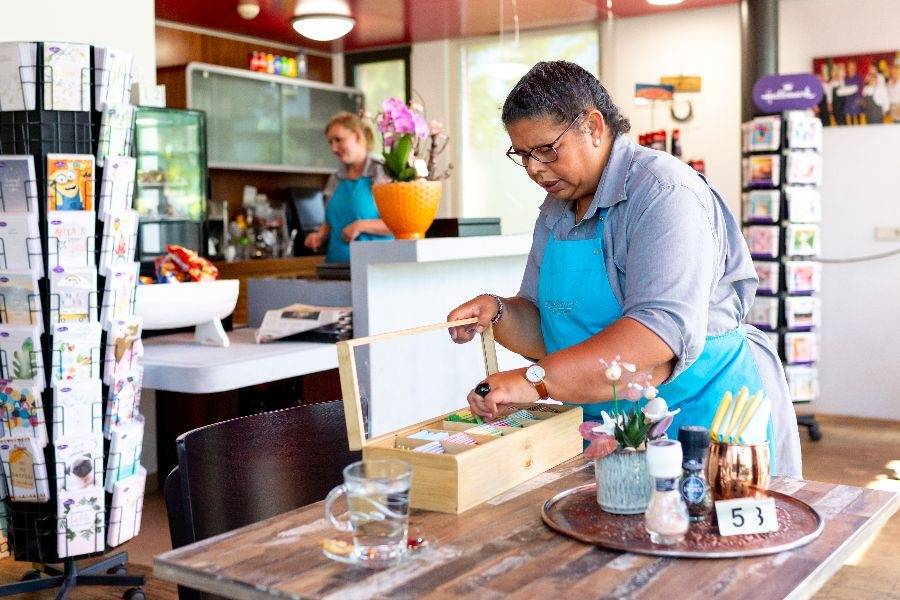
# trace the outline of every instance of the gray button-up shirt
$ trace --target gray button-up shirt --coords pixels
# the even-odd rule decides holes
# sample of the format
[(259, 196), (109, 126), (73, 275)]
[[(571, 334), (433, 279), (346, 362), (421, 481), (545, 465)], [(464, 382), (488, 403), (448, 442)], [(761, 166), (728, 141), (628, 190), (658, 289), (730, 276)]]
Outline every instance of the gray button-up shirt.
[[(576, 224), (572, 202), (562, 202), (548, 195), (540, 210), (519, 295), (537, 304), (541, 260), (550, 235), (561, 241), (592, 239), (595, 235), (601, 209), (608, 208), (603, 246), (610, 285), (622, 308), (623, 315), (639, 321), (661, 338), (672, 350), (677, 359), (672, 378), (687, 369), (702, 352), (706, 337), (730, 332), (742, 322), (752, 303), (759, 282), (739, 224), (719, 194), (689, 166), (668, 154), (641, 147), (620, 134), (615, 141), (595, 195), (582, 220)], [(800, 476), (800, 452), (796, 421), (778, 354), (765, 334), (746, 325), (748, 339), (773, 408), (779, 471), (782, 475)]]

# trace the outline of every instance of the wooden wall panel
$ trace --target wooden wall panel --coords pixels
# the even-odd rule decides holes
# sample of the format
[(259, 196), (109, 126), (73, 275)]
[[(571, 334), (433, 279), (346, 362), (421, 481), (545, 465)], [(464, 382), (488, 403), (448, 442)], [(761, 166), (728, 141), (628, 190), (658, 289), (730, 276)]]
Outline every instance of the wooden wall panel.
[[(183, 66), (190, 62), (200, 62), (245, 69), (249, 68), (249, 56), (254, 51), (265, 51), (273, 54), (290, 55), (291, 51), (283, 47), (269, 46), (206, 34), (156, 25), (156, 47), (157, 69), (164, 69), (170, 67)], [(332, 62), (330, 57), (307, 54), (308, 79), (330, 83), (332, 79)]]

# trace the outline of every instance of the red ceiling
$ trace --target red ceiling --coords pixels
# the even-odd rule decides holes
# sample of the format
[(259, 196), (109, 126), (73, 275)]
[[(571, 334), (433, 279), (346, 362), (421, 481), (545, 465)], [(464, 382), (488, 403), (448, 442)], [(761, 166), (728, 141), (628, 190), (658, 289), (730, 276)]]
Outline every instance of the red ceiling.
[[(155, 0), (157, 18), (213, 29), (329, 51), (351, 50), (441, 39), (497, 34), (500, 24), (500, 0), (350, 0), (351, 12), (358, 24), (345, 39), (330, 45), (299, 37), (290, 26), (297, 0), (259, 0), (261, 12), (254, 20), (246, 21), (236, 13), (237, 0)], [(607, 0), (518, 0), (519, 23), (521, 30), (584, 23), (606, 19)], [(736, 3), (738, 0), (686, 0), (680, 5), (663, 7), (650, 5), (646, 0), (610, 0), (614, 17), (624, 18), (655, 13)], [(512, 0), (504, 0), (504, 27), (509, 33), (513, 27)]]

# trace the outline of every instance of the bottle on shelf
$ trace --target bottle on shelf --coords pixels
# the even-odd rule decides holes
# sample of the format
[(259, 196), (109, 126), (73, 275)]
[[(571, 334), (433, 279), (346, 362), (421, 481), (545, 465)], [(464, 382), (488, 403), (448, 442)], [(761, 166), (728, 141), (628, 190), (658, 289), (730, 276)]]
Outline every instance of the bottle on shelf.
[(680, 159), (682, 156), (682, 151), (680, 137), (680, 129), (673, 129), (671, 139), (671, 154), (676, 157)]

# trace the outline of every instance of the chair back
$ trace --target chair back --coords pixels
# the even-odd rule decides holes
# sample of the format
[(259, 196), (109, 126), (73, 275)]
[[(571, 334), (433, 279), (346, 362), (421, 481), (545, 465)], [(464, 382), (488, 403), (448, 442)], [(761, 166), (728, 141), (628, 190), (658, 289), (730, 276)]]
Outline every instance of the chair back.
[[(169, 507), (173, 547), (202, 540), (323, 499), (330, 489), (342, 483), (342, 470), (348, 464), (360, 459), (360, 453), (349, 451), (342, 401), (334, 401), (296, 407), (239, 418), (199, 428), (183, 434), (176, 440), (178, 465), (170, 477), (177, 475), (178, 491), (173, 481), (171, 498), (168, 479), (166, 485), (166, 500)], [(177, 496), (181, 517), (173, 522), (172, 506)]]

